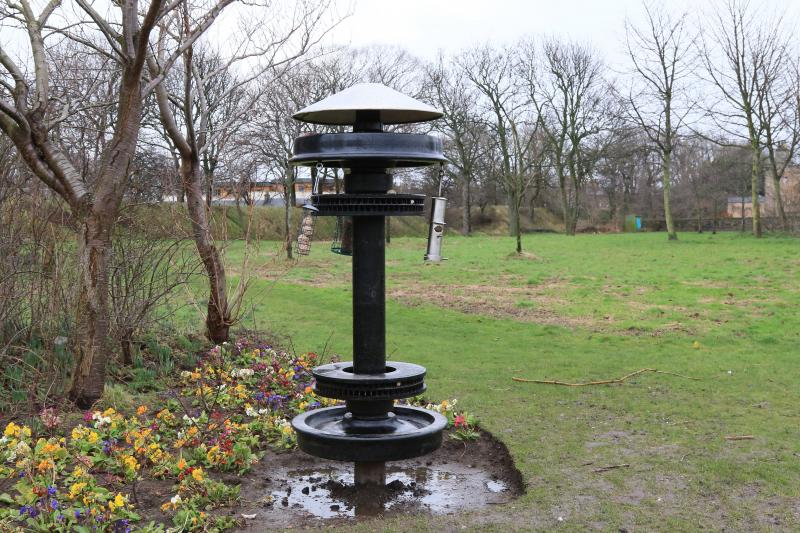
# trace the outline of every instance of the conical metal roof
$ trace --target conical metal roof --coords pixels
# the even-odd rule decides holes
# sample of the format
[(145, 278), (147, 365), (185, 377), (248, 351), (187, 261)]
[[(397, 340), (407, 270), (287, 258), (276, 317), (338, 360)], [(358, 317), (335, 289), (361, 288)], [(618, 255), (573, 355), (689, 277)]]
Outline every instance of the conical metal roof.
[(328, 125), (353, 125), (356, 121), (356, 111), (371, 110), (380, 112), (380, 121), (384, 124), (396, 124), (422, 122), (436, 119), (441, 117), (443, 113), (435, 108), (392, 89), (380, 83), (360, 83), (317, 102), (295, 113), (292, 117), (303, 122)]

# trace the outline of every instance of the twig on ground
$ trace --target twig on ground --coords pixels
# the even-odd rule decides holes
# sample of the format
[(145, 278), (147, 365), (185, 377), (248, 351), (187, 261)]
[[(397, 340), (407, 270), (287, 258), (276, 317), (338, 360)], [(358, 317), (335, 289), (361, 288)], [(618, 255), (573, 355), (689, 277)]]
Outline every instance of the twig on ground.
[(730, 435), (723, 438), (726, 440), (732, 441), (749, 440), (754, 440), (755, 437), (752, 435)]
[(603, 467), (593, 470), (594, 473), (601, 473), (612, 470), (621, 468), (625, 468), (630, 467), (630, 464), (624, 463), (626, 464), (621, 464), (611, 465)]
[(595, 385), (621, 384), (632, 377), (648, 372), (670, 375), (692, 380), (700, 380), (700, 378), (691, 377), (676, 373), (649, 368), (643, 368), (620, 378), (579, 383), (573, 383), (551, 380), (538, 380), (516, 377), (512, 377), (512, 381), (531, 383), (558, 385), (572, 387), (579, 387)]

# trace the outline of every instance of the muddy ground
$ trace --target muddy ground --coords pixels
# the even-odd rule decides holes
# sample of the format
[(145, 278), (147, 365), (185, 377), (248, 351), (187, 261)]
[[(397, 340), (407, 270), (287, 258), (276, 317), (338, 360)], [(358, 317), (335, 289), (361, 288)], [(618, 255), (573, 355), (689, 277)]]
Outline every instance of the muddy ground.
[[(234, 507), (219, 509), (213, 512), (234, 516), (241, 525), (236, 531), (259, 532), (274, 529), (312, 529), (330, 526), (346, 526), (364, 519), (418, 515), (449, 515), (513, 501), (525, 491), (522, 476), (515, 466), (505, 445), (486, 432), (482, 432), (477, 441), (463, 442), (445, 435), (442, 448), (431, 454), (420, 458), (389, 463), (387, 467), (387, 488), (364, 495), (353, 487), (352, 464), (314, 458), (298, 450), (281, 453), (268, 452), (250, 472), (242, 476), (231, 474), (216, 476), (228, 484), (241, 484), (240, 503)], [(170, 518), (160, 511), (160, 505), (169, 499), (173, 488), (171, 483), (148, 480), (137, 485), (138, 511), (145, 519), (168, 523)]]

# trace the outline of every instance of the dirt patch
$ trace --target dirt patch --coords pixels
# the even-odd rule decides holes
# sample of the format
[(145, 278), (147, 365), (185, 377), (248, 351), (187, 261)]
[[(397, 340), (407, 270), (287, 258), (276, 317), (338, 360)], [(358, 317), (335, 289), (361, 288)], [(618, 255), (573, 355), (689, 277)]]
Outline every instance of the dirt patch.
[(170, 517), (166, 514), (161, 512), (160, 507), (174, 495), (175, 491), (175, 483), (171, 480), (161, 480), (149, 478), (145, 478), (137, 483), (135, 487), (135, 491), (131, 491), (133, 501), (137, 511), (143, 518), (142, 523), (146, 523), (152, 521), (166, 523), (171, 523)]
[[(287, 528), (316, 528), (334, 525), (343, 526), (358, 520), (414, 514), (449, 515), (513, 501), (525, 492), (525, 483), (506, 446), (487, 432), (481, 430), (479, 440), (464, 442), (453, 439), (447, 431), (440, 450), (419, 458), (387, 464), (387, 487), (364, 495), (353, 486), (352, 464), (315, 458), (297, 450), (279, 453), (269, 451), (245, 476), (232, 473), (210, 473), (212, 477), (229, 485), (240, 485), (240, 500), (237, 505), (210, 510), (213, 515), (233, 517), (240, 525), (235, 531), (257, 532)], [(131, 495), (143, 524), (151, 521), (171, 525), (171, 516), (161, 511), (161, 505), (169, 500), (175, 491), (174, 481), (146, 478), (131, 486), (124, 487)], [(120, 483), (107, 482), (109, 489), (119, 490), (123, 488)]]
[(567, 305), (567, 301), (551, 294), (565, 287), (566, 283), (558, 281), (553, 283), (547, 282), (539, 285), (520, 287), (516, 286), (486, 285), (427, 285), (422, 290), (409, 287), (395, 287), (387, 290), (387, 296), (405, 305), (414, 306), (425, 303), (470, 314), (479, 314), (493, 317), (568, 327), (583, 327), (603, 331), (601, 324), (607, 324), (608, 320), (601, 321), (587, 317), (570, 317), (559, 314), (554, 308)]
[(245, 516), (240, 531), (254, 532), (272, 528), (297, 528), (345, 525), (361, 518), (400, 516), (411, 514), (435, 514), (446, 515), (490, 505), (510, 502), (525, 491), (522, 475), (516, 468), (506, 446), (484, 431), (478, 441), (465, 443), (445, 436), (443, 447), (431, 454), (417, 459), (394, 462), (387, 465), (387, 487), (363, 496), (352, 484), (352, 464), (314, 458), (299, 451), (267, 455), (241, 482), (241, 505), (232, 511), (240, 518)]

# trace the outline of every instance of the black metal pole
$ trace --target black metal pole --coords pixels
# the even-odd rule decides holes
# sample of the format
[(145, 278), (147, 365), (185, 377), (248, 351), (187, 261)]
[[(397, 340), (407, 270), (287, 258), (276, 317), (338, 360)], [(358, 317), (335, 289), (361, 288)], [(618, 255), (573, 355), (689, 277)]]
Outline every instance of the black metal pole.
[(360, 216), (353, 219), (353, 245), (352, 268), (353, 292), (353, 342), (354, 372), (360, 374), (385, 373), (385, 221), (383, 216)]
[[(386, 369), (385, 324), (385, 218), (381, 216), (354, 216), (353, 222), (352, 282), (353, 288), (353, 373), (358, 374), (384, 374)], [(367, 192), (374, 188), (381, 189), (386, 182), (391, 186), (391, 179), (384, 169), (354, 168), (345, 180), (345, 189), (347, 193)], [(347, 401), (347, 409), (354, 419), (379, 419), (388, 417), (393, 405), (392, 401), (367, 401)], [(354, 470), (355, 486), (372, 487), (385, 485), (385, 462), (356, 462)], [(379, 113), (372, 111), (357, 112), (355, 131), (382, 131)]]

